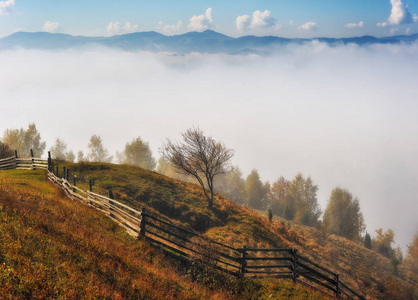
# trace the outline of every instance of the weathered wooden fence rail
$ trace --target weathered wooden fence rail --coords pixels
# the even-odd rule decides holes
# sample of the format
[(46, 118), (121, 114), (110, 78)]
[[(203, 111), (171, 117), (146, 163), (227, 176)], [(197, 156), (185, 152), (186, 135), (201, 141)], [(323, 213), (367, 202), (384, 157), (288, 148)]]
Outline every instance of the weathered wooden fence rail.
[(69, 170), (64, 170), (62, 179), (55, 174), (51, 159), (46, 160), (34, 158), (21, 159), (14, 157), (0, 160), (0, 170), (21, 168), (30, 169), (47, 169), (49, 180), (61, 187), (70, 198), (83, 203), (105, 214), (127, 230), (127, 232), (133, 236), (146, 239), (151, 243), (162, 248), (166, 253), (181, 261), (198, 261), (204, 264), (208, 264), (217, 269), (232, 275), (240, 277), (266, 277), (289, 278), (307, 285), (333, 292), (337, 297), (344, 296), (348, 298), (366, 299), (339, 280), (339, 275), (299, 254), (297, 249), (267, 248), (235, 248), (210, 239), (190, 230), (173, 224), (166, 220), (147, 213), (144, 207), (140, 212), (114, 199), (110, 189), (108, 197), (93, 193), (91, 180), (89, 191), (84, 191), (76, 186), (76, 179), (72, 185), (69, 181)]
[(47, 169), (48, 167), (48, 160), (47, 160), (40, 158), (33, 157), (33, 153), (31, 150), (31, 157), (27, 158), (20, 158), (17, 156), (17, 152), (14, 153), (16, 153), (14, 157), (3, 159), (0, 160), (0, 170), (19, 169)]

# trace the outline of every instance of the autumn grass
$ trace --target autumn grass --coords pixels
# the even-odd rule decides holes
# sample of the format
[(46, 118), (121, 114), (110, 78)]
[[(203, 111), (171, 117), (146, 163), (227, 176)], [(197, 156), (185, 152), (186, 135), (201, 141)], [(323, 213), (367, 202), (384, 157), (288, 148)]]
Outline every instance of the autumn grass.
[[(418, 298), (417, 286), (418, 282), (417, 276), (400, 265), (398, 274), (394, 274), (391, 265), (390, 260), (353, 242), (337, 236), (327, 234), (315, 228), (305, 226), (277, 217), (273, 217), (273, 222), (269, 222), (266, 215), (230, 202), (219, 195), (215, 195), (213, 209), (208, 209), (206, 200), (199, 186), (169, 178), (160, 174), (131, 166), (96, 163), (85, 163), (81, 164), (65, 164), (71, 171), (71, 176), (75, 175), (84, 181), (78, 183), (84, 190), (88, 189), (87, 179), (95, 179), (93, 190), (98, 193), (106, 195), (108, 189), (112, 189), (116, 199), (138, 209), (145, 207), (149, 212), (178, 225), (194, 230), (215, 240), (237, 248), (242, 246), (255, 247), (296, 248), (302, 254), (336, 273), (340, 274), (340, 279), (355, 290), (373, 299), (385, 298), (392, 299), (394, 290), (398, 299), (411, 299)], [(237, 290), (226, 292), (229, 296), (238, 294)], [(283, 282), (293, 285), (287, 281), (279, 280), (275, 284), (279, 285)], [(223, 286), (220, 290), (229, 290)], [(59, 166), (61, 173), (63, 164)], [(255, 289), (249, 294), (255, 294)]]
[(98, 212), (80, 203), (68, 199), (59, 188), (46, 180), (44, 171), (20, 171), (0, 171), (0, 299), (168, 299), (324, 299), (322, 295), (290, 281), (275, 280), (271, 279), (259, 280), (238, 279), (212, 270), (205, 270), (190, 277), (189, 269), (167, 259), (162, 253), (143, 242), (128, 236), (120, 226)]

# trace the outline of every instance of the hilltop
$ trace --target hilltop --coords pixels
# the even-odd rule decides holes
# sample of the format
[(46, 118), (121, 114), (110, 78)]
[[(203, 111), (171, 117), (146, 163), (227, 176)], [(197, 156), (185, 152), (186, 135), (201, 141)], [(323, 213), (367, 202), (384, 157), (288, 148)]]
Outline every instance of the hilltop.
[(257, 54), (266, 54), (274, 52), (278, 46), (293, 44), (302, 44), (317, 41), (333, 46), (355, 44), (360, 46), (378, 44), (389, 44), (412, 43), (418, 41), (418, 34), (410, 35), (402, 35), (379, 38), (371, 36), (367, 36), (344, 38), (331, 38), (321, 37), (309, 39), (291, 38), (285, 38), (274, 36), (254, 36), (250, 35), (235, 38), (211, 30), (207, 30), (202, 32), (189, 32), (184, 34), (168, 36), (153, 31), (147, 32), (141, 32), (105, 37), (96, 37), (74, 36), (68, 34), (58, 33), (36, 32), (17, 32), (6, 37), (0, 39), (0, 50), (6, 50), (22, 48), (31, 49), (42, 49), (53, 50), (60, 49), (81, 48), (89, 46), (102, 46), (129, 51), (136, 51), (167, 52), (171, 53), (184, 54), (196, 52), (200, 53)]

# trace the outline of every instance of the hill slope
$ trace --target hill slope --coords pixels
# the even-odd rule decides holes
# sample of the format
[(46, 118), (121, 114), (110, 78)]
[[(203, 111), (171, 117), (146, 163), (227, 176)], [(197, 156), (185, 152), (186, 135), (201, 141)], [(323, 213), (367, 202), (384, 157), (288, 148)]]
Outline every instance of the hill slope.
[[(146, 243), (133, 239), (120, 227), (100, 213), (77, 202), (69, 200), (62, 192), (45, 179), (45, 171), (30, 171), (13, 170), (0, 172), (0, 299), (43, 299), (47, 298), (76, 299), (94, 298), (105, 299), (298, 299), (324, 299), (321, 295), (289, 281), (269, 280), (241, 280), (216, 274), (211, 275), (210, 280), (193, 282), (181, 268), (164, 258), (160, 252), (152, 248)], [(102, 168), (102, 179), (97, 181), (97, 187), (110, 184), (112, 177), (119, 173), (121, 177), (137, 175), (155, 179), (154, 174), (135, 168), (125, 168), (126, 172), (120, 170), (119, 166), (101, 166), (96, 164), (89, 167), (92, 174)], [(185, 186), (178, 185), (160, 177), (160, 183), (168, 185), (164, 188), (181, 191)], [(152, 183), (148, 183), (146, 188), (150, 189)], [(133, 192), (134, 188), (130, 186), (129, 191)], [(160, 184), (154, 183), (154, 188)]]
[[(234, 247), (240, 247), (244, 246), (265, 248), (272, 247), (295, 248), (308, 257), (339, 274), (342, 281), (351, 287), (371, 298), (400, 299), (410, 299), (417, 296), (417, 276), (401, 266), (394, 272), (390, 260), (349, 240), (333, 235), (328, 235), (314, 228), (303, 226), (277, 218), (271, 224), (266, 218), (251, 210), (233, 203), (219, 196), (215, 197), (213, 211), (207, 208), (206, 201), (199, 186), (193, 184), (175, 180), (156, 173), (131, 166), (94, 163), (66, 164), (79, 178), (95, 180), (94, 190), (99, 193), (106, 194), (108, 189), (113, 189), (116, 199), (137, 208), (146, 207), (148, 211), (179, 225), (196, 230), (215, 240)], [(84, 189), (88, 188), (84, 182)]]

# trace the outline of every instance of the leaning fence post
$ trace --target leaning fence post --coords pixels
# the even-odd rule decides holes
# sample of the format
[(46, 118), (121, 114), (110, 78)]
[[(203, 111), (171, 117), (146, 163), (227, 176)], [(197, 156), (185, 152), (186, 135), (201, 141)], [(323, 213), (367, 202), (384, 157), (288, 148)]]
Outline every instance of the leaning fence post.
[(243, 246), (242, 250), (241, 263), (241, 267), (240, 274), (241, 278), (244, 278), (247, 264), (246, 258), (247, 256), (247, 246)]
[(146, 209), (144, 208), (142, 208), (141, 213), (140, 227), (139, 232), (138, 239), (142, 237), (145, 237), (146, 233)]
[(298, 275), (297, 268), (297, 249), (293, 249), (292, 253), (293, 257), (293, 263), (292, 267), (293, 275), (293, 280), (296, 281)]

